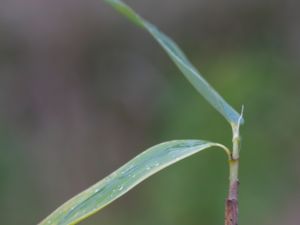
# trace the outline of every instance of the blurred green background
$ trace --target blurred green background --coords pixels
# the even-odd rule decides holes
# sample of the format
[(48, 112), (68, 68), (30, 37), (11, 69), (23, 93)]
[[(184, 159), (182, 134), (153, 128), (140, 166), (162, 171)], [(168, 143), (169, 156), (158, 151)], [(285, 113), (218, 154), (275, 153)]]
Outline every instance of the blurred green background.
[[(166, 140), (190, 138), (206, 139), (231, 145), (231, 131), (225, 120), (204, 101), (184, 78), (154, 41), (143, 31), (135, 27), (101, 1), (57, 0), (10, 0), (0, 2), (0, 223), (4, 225), (17, 224), (28, 225), (37, 223), (66, 200), (99, 180), (148, 147)], [(256, 224), (273, 225), (281, 224), (300, 225), (300, 177), (299, 124), (300, 106), (299, 71), (300, 49), (299, 4), (292, 0), (257, 1), (177, 0), (155, 0), (149, 1), (127, 0), (138, 12), (158, 26), (178, 43), (209, 82), (239, 111), (244, 103), (246, 122), (242, 129), (243, 144), (241, 153), (240, 194), (240, 225)], [(223, 224), (224, 206), (228, 182), (228, 171), (225, 155), (217, 151), (205, 151), (163, 171), (143, 183), (128, 194), (82, 224), (137, 225), (192, 225)]]

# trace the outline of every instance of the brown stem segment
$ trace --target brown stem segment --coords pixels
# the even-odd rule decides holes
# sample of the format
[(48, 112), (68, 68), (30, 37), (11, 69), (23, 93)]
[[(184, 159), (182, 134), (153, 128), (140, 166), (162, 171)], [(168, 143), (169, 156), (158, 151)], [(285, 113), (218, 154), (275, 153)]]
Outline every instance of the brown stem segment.
[(228, 197), (226, 200), (225, 217), (225, 225), (238, 225), (238, 188), (239, 184), (238, 180), (236, 180), (230, 184), (230, 188), (229, 192)]

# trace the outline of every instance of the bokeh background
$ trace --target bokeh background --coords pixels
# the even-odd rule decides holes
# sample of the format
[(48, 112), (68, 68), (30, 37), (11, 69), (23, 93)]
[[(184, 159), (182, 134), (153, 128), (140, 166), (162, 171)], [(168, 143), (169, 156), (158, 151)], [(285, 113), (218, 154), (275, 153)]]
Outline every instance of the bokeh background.
[[(17, 224), (28, 225), (37, 223), (66, 200), (99, 180), (148, 147), (162, 141), (175, 139), (196, 138), (217, 141), (230, 146), (231, 130), (224, 119), (198, 95), (149, 35), (134, 26), (100, 0), (1, 0), (0, 7), (0, 223), (4, 225)], [(149, 1), (127, 0), (129, 4), (173, 38), (182, 48), (210, 83), (238, 110), (245, 104), (245, 125), (242, 130), (243, 140), (240, 181), (240, 224), (247, 225), (255, 224), (272, 225), (283, 224), (300, 225), (300, 161), (299, 126), (300, 104), (299, 71), (300, 49), (299, 4), (297, 0), (225, 0), (153, 0)], [(228, 173), (225, 155), (217, 151), (206, 151), (177, 164), (146, 181), (128, 194), (82, 224), (137, 225), (190, 225), (223, 224), (223, 211), (228, 182)]]

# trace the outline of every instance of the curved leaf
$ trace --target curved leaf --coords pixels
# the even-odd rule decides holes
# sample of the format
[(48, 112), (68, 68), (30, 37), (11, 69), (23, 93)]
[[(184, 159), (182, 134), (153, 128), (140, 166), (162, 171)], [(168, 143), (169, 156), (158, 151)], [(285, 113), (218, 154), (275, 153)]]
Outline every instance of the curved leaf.
[[(152, 24), (142, 18), (131, 8), (120, 0), (104, 0), (107, 2), (120, 12), (130, 19), (134, 23), (148, 31), (167, 53), (172, 60), (195, 88), (211, 105), (225, 117), (230, 124), (237, 124), (241, 116), (218, 94), (200, 74), (194, 66), (190, 62), (174, 41), (160, 31)], [(240, 123), (243, 123), (243, 119), (241, 119)]]
[(163, 143), (152, 147), (142, 153), (108, 176), (86, 190), (66, 202), (40, 223), (40, 225), (66, 225), (75, 224), (87, 217), (95, 213), (115, 200), (123, 195), (147, 178), (170, 165), (209, 147), (216, 146), (223, 148), (227, 154), (231, 154), (227, 148), (220, 144), (199, 140), (177, 140)]

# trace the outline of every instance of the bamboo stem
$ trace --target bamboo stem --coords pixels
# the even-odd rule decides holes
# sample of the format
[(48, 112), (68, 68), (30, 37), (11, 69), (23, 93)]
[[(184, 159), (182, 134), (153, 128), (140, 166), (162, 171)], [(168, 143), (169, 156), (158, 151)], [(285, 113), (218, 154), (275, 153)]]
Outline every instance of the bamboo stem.
[(226, 200), (225, 217), (225, 225), (238, 225), (238, 189), (239, 183), (237, 175), (238, 166), (239, 162), (238, 160), (230, 160), (230, 171), (232, 172), (230, 175), (230, 180), (228, 196)]
[[(238, 195), (239, 181), (238, 177), (239, 167), (239, 163), (240, 141), (240, 136), (239, 132), (240, 122), (236, 125), (237, 124), (232, 124), (233, 136), (233, 147), (230, 159), (229, 160), (229, 189), (228, 196), (226, 200), (225, 211), (225, 225), (238, 225)], [(242, 116), (243, 112), (242, 114), (241, 112), (241, 118)]]

